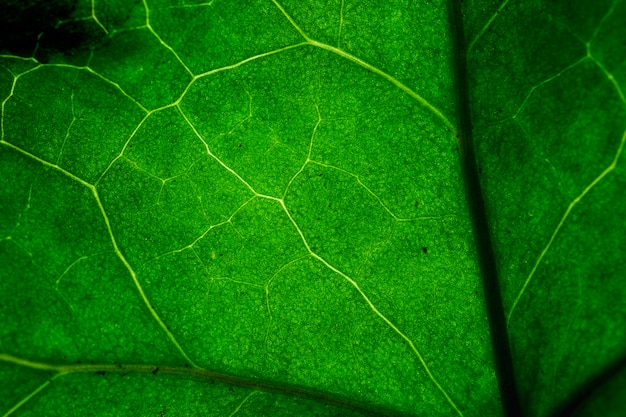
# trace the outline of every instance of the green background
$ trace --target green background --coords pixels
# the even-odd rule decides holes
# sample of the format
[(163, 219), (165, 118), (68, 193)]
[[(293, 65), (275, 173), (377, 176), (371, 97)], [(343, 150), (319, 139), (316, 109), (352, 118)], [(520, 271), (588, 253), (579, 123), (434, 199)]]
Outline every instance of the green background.
[[(0, 143), (0, 416), (188, 416), (314, 416), (318, 415), (497, 416), (617, 415), (624, 410), (626, 339), (626, 216), (623, 150), (626, 134), (626, 1), (559, 1), (491, 2), (305, 0), (92, 2), (80, 0), (69, 16), (53, 18), (31, 54), (7, 49), (0, 57), (1, 138)], [(500, 290), (502, 328), (490, 327), (490, 294), (483, 291), (485, 255), (495, 264)], [(481, 247), (479, 220), (471, 202), (482, 195), (493, 247)], [(519, 409), (508, 409), (498, 387), (508, 378), (515, 382)], [(46, 40), (71, 26), (72, 47)], [(474, 173), (463, 163), (471, 139), (478, 164)], [(498, 370), (498, 361), (511, 363), (515, 375)], [(510, 355), (492, 340), (510, 340)], [(480, 188), (467, 186), (472, 175), (479, 178)]]

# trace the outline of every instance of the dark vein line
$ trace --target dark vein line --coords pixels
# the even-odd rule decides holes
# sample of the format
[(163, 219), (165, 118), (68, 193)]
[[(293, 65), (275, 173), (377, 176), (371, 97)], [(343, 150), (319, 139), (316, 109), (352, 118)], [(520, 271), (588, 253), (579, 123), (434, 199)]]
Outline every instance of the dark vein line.
[(549, 416), (552, 417), (569, 417), (575, 414), (585, 402), (593, 397), (593, 395), (601, 389), (620, 373), (626, 371), (626, 354), (621, 354), (623, 355), (609, 365), (603, 370), (588, 379), (585, 383), (566, 398)]
[(325, 405), (332, 405), (359, 412), (365, 416), (378, 417), (405, 417), (405, 414), (375, 405), (362, 403), (357, 400), (343, 396), (320, 391), (312, 388), (289, 384), (283, 384), (211, 371), (190, 366), (179, 367), (142, 364), (53, 364), (32, 361), (6, 354), (0, 353), (0, 361), (43, 371), (54, 372), (53, 379), (71, 374), (88, 373), (103, 375), (107, 373), (116, 374), (138, 373), (145, 374), (150, 373), (154, 375), (161, 374), (181, 375), (200, 379), (212, 383), (216, 381), (231, 385), (284, 395), (294, 396), (319, 402)]
[(521, 413), (505, 316), (500, 289), (497, 269), (482, 190), (480, 183), (472, 134), (472, 129), (469, 90), (467, 75), (467, 47), (464, 35), (462, 7), (462, 0), (449, 0), (449, 12), (451, 31), (453, 38), (454, 60), (460, 129), (456, 132), (461, 148), (463, 169), (468, 195), (469, 210), (473, 223), (478, 252), (490, 332), (498, 382), (504, 415), (508, 417), (521, 417)]

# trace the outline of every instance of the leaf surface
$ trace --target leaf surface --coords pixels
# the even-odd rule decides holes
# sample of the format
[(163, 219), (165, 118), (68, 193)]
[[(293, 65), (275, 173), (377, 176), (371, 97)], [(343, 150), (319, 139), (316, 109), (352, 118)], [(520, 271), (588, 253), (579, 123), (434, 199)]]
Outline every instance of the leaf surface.
[[(252, 1), (175, 2), (150, 0), (139, 3), (77, 2), (70, 16), (51, 18), (32, 56), (7, 47), (1, 58), (2, 135), (0, 149), (0, 412), (8, 415), (153, 415), (278, 416), (309, 415), (496, 416), (510, 414), (511, 393), (498, 390), (511, 378), (524, 416), (545, 416), (619, 410), (623, 385), (625, 280), (620, 268), (626, 246), (622, 151), (626, 137), (626, 53), (624, 49), (626, 2), (465, 3), (457, 11), (446, 2)], [(491, 262), (497, 274), (498, 298), (487, 292), (485, 264)], [(468, 169), (469, 144), (473, 140), (477, 170)], [(474, 203), (483, 197), (485, 206), (477, 213)], [(511, 374), (499, 367), (512, 362)], [(484, 247), (485, 230), (493, 243)]]

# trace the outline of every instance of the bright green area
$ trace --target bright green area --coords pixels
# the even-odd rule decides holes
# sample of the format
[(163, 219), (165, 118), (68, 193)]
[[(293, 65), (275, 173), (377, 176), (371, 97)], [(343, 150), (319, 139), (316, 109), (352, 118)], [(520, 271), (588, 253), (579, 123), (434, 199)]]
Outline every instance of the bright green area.
[[(459, 125), (456, 58), (447, 2), (316, 0), (193, 1), (95, 2), (80, 0), (72, 16), (104, 37), (91, 52), (45, 53), (45, 60), (4, 54), (0, 58), (1, 135), (0, 146), (0, 414), (4, 416), (315, 416), (320, 415), (503, 416), (492, 345), (476, 241), (456, 131)], [(504, 2), (464, 3), (464, 30), (468, 46), (468, 79), (474, 140), (506, 316), (523, 416), (556, 416), (571, 403), (581, 403), (577, 415), (619, 415), (626, 389), (622, 359), (626, 354), (626, 216), (623, 148), (626, 137), (626, 1)]]

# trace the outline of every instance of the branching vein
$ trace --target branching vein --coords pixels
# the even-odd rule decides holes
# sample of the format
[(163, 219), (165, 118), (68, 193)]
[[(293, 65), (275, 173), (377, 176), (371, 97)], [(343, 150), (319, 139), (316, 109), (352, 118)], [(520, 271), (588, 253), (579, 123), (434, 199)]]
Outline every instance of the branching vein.
[(478, 40), (483, 36), (485, 32), (489, 29), (493, 22), (501, 12), (506, 6), (510, 0), (504, 0), (498, 8), (483, 27), (473, 40), (469, 43), (467, 50), (467, 54), (469, 54)]
[(187, 72), (193, 78), (195, 75), (180, 57), (169, 44), (167, 44), (153, 28), (150, 22), (150, 10), (146, 0), (143, 0), (143, 4), (145, 9), (146, 15), (146, 26), (151, 33), (152, 33), (162, 46), (166, 48), (176, 59)]
[[(616, 168), (619, 159), (623, 152), (626, 140), (626, 130), (623, 134), (615, 155), (610, 164), (594, 179), (586, 186), (583, 190), (568, 206), (545, 246), (536, 260), (531, 271), (526, 279), (514, 301), (507, 315), (507, 323), (508, 325), (519, 302), (543, 260), (573, 209), (594, 187)], [(591, 40), (586, 43), (587, 51), (587, 58), (594, 62), (611, 83), (615, 89), (616, 94), (619, 98), (626, 110), (626, 98), (621, 87), (615, 78), (600, 61), (593, 57), (590, 51)], [(612, 13), (612, 7), (605, 17)], [(595, 32), (592, 39), (596, 36)]]
[(626, 130), (621, 139), (621, 141), (616, 154), (611, 164), (596, 177), (568, 206), (547, 243), (536, 260), (530, 273), (526, 279), (522, 287), (512, 305), (507, 316), (507, 324), (509, 324), (513, 314), (521, 298), (534, 276), (539, 266), (542, 262), (546, 254), (549, 250), (558, 234), (575, 206), (603, 179), (611, 172), (614, 170), (623, 151), (626, 140)]
[(33, 391), (16, 404), (1, 417), (8, 417), (12, 415), (16, 411), (26, 403), (34, 397), (41, 391), (47, 387), (51, 382), (50, 380), (47, 380)]
[(389, 74), (366, 62), (361, 59), (338, 48), (315, 40), (309, 37), (297, 24), (293, 19), (285, 10), (279, 2), (275, 0), (271, 0), (291, 24), (300, 34), (308, 44), (326, 50), (353, 62), (385, 79), (407, 94), (429, 110), (444, 123), (447, 128), (454, 132), (456, 130), (454, 126), (446, 116), (442, 112), (413, 90)]
[(301, 229), (294, 219), (284, 203), (284, 201), (280, 200), (280, 205), (299, 234), (304, 245), (312, 257), (318, 260), (329, 269), (343, 278), (354, 287), (374, 313), (380, 318), (396, 333), (404, 340), (408, 343), (411, 349), (416, 355), (429, 378), (443, 395), (447, 401), (460, 416), (464, 416), (461, 411), (436, 379), (420, 353), (411, 339), (389, 320), (385, 315), (380, 312), (366, 294), (365, 294), (356, 281), (335, 267), (326, 260), (311, 249)]
[(259, 392), (260, 391), (253, 391), (247, 395), (238, 405), (236, 408), (228, 417), (232, 417), (236, 415), (241, 409), (244, 405), (251, 397)]
[(98, 192), (96, 186), (84, 180), (55, 164), (53, 164), (2, 139), (0, 143), (25, 155), (57, 171), (88, 188), (91, 192), (99, 208), (106, 226), (113, 248), (117, 256), (128, 271), (142, 299), (153, 317), (182, 355), (189, 363), (195, 365), (182, 348), (172, 333), (159, 316), (149, 301), (142, 287), (134, 270), (120, 250), (116, 240), (107, 214), (101, 200)]

